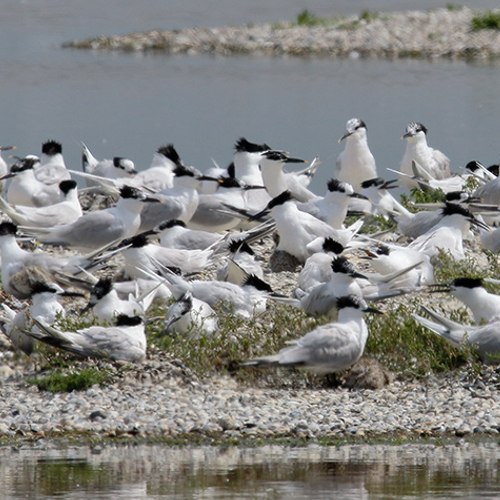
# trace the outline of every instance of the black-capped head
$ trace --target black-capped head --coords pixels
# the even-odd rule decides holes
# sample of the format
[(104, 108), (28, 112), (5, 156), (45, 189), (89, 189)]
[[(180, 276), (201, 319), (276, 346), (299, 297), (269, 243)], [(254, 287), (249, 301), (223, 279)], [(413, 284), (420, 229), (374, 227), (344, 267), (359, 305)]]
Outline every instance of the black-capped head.
[(141, 248), (149, 244), (150, 244), (148, 237), (145, 233), (141, 233), (122, 241), (122, 243), (126, 241), (128, 246), (129, 245), (133, 248)]
[(470, 289), (476, 288), (483, 287), (483, 283), (482, 279), (478, 278), (473, 278), (459, 277), (461, 278), (457, 278), (451, 282), (451, 286), (456, 288), (457, 287), (469, 288)]
[(330, 237), (326, 237), (324, 240), (323, 245), (323, 251), (326, 253), (335, 253), (336, 255), (340, 255), (344, 250), (344, 246)]
[(125, 185), (120, 188), (120, 197), (124, 198), (125, 199), (143, 199), (144, 197), (143, 193), (137, 188), (127, 185)]
[(157, 153), (164, 156), (174, 163), (176, 165), (183, 165), (182, 161), (181, 161), (180, 157), (174, 147), (173, 144), (167, 144), (169, 145), (162, 146), (158, 148)]
[(444, 207), (442, 208), (442, 212), (443, 216), (451, 216), (457, 214), (469, 219), (473, 219), (473, 215), (468, 209), (461, 205), (456, 203), (450, 203), (446, 202)]
[(72, 190), (76, 189), (77, 185), (77, 182), (73, 180), (64, 180), (59, 183), (59, 189), (66, 195)]
[(16, 174), (28, 170), (33, 170), (36, 165), (40, 163), (40, 161), (38, 157), (34, 155), (31, 155), (24, 158), (19, 158), (15, 164), (11, 166), (10, 170), (10, 174)]
[(464, 191), (453, 191), (445, 194), (445, 200), (449, 202), (460, 202), (467, 201), (469, 198), (469, 194)]
[(379, 246), (375, 247), (375, 253), (380, 256), (380, 255), (384, 255), (389, 256), (390, 252), (390, 248), (388, 246), (384, 245), (377, 245)]
[(227, 177), (223, 176), (218, 179), (218, 185), (219, 187), (228, 188), (243, 188), (242, 183), (235, 177), (231, 177), (233, 176)]
[(12, 235), (15, 236), (17, 232), (17, 227), (14, 223), (10, 222), (2, 222), (0, 225), (0, 236), (8, 235)]
[(350, 295), (342, 296), (337, 299), (336, 302), (337, 309), (339, 310), (347, 308), (351, 308), (363, 310), (366, 306), (365, 301), (360, 297), (356, 295), (352, 294)]
[(49, 156), (53, 156), (57, 154), (62, 154), (62, 146), (60, 143), (53, 140), (50, 140), (42, 144), (42, 153), (47, 155)]
[(354, 134), (357, 130), (362, 129), (367, 129), (367, 127), (364, 121), (360, 119), (356, 118), (352, 118), (347, 121), (346, 126), (346, 131), (343, 135), (339, 140), (339, 142), (340, 142), (345, 139)]
[(489, 171), (498, 178), (500, 171), (500, 165), (498, 164), (494, 164), (490, 166), (486, 169)]
[(283, 204), (294, 199), (292, 194), (289, 190), (285, 190), (274, 198), (268, 203), (267, 209), (271, 209), (275, 207)]
[(406, 138), (415, 136), (416, 134), (423, 131), (426, 136), (428, 132), (428, 129), (422, 124), (418, 122), (411, 122), (406, 128), (406, 132), (403, 136), (403, 138)]
[(484, 166), (477, 160), (471, 160), (473, 161), (468, 162), (466, 166), (464, 167), (469, 171), (474, 172)]
[(188, 167), (181, 164), (176, 164), (173, 170), (175, 177), (196, 177), (196, 176), (198, 172), (192, 167)]
[(116, 320), (115, 325), (118, 327), (123, 326), (123, 327), (140, 325), (143, 321), (142, 317), (136, 316), (128, 316), (124, 314), (121, 314), (116, 317)]
[(160, 231), (167, 229), (169, 229), (173, 227), (178, 226), (185, 228), (187, 227), (185, 222), (181, 220), (177, 219), (170, 219), (172, 220), (165, 221), (159, 224), (157, 229)]
[(91, 293), (97, 300), (101, 299), (111, 292), (113, 288), (113, 280), (109, 277), (103, 277), (105, 278), (100, 278), (98, 282), (94, 286)]
[(344, 274), (350, 276), (354, 278), (361, 278), (366, 279), (365, 276), (357, 272), (353, 265), (343, 256), (336, 256), (332, 261), (331, 268), (334, 273)]
[(252, 143), (242, 137), (236, 143), (235, 147), (235, 151), (238, 152), (257, 153), (266, 151), (272, 148), (266, 144), (260, 144)]
[(234, 162), (230, 162), (232, 163), (227, 167), (228, 176), (232, 178), (234, 178), (236, 177), (235, 168)]

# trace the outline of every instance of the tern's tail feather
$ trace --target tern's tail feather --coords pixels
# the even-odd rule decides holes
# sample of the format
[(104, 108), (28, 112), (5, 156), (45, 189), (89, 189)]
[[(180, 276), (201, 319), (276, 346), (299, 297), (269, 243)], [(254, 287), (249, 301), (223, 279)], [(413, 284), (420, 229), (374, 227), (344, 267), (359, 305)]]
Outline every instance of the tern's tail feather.
[(424, 306), (421, 308), (436, 321), (432, 321), (416, 314), (411, 315), (421, 324), (444, 338), (455, 346), (460, 346), (464, 339), (466, 332), (466, 327), (447, 318), (436, 312)]

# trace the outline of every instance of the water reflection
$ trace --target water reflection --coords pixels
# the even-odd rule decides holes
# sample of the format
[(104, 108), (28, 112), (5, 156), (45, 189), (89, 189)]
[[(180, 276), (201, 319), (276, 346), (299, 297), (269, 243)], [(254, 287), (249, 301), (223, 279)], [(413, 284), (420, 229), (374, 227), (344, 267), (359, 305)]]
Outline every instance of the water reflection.
[(286, 498), (317, 500), (335, 497), (349, 499), (453, 498), (496, 498), (500, 492), (499, 471), (500, 448), (496, 443), (439, 446), (425, 445), (348, 445), (337, 447), (314, 446), (295, 448), (268, 446), (256, 448), (225, 448), (207, 447), (175, 449), (164, 446), (128, 445), (97, 448), (40, 449), (26, 448), (0, 450), (0, 499), (34, 498), (45, 499), (56, 497), (64, 499), (81, 498), (86, 494), (94, 499), (128, 498), (145, 499), (229, 498), (234, 499), (256, 498), (273, 499)]

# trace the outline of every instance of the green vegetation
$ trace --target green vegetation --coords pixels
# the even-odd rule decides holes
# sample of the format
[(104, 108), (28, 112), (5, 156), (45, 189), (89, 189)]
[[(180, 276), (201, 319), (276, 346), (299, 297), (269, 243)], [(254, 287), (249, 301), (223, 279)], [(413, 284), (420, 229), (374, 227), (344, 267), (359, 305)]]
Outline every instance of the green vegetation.
[(500, 11), (496, 10), (491, 10), (476, 14), (472, 19), (471, 23), (471, 27), (472, 31), (478, 31), (488, 29), (500, 30)]
[(68, 392), (85, 390), (96, 384), (105, 384), (109, 379), (109, 374), (106, 370), (90, 367), (89, 368), (77, 369), (67, 367), (63, 369), (59, 368), (54, 370), (42, 377), (29, 378), (25, 381), (30, 384), (35, 385), (41, 390), (53, 392)]
[(297, 15), (297, 18), (295, 24), (297, 26), (305, 26), (310, 27), (314, 26), (331, 24), (334, 20), (319, 17), (315, 14), (311, 12), (307, 9), (305, 9)]

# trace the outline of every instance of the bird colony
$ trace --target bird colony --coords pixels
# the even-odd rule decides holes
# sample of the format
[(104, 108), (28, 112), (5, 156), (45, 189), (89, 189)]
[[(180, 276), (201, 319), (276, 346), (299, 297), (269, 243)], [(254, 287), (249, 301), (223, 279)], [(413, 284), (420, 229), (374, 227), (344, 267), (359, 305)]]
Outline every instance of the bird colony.
[[(317, 319), (316, 327), (270, 353), (253, 346), (252, 355), (240, 358), (238, 367), (293, 367), (322, 375), (345, 371), (361, 359), (370, 333), (364, 315), (382, 314), (398, 296), (422, 298), (422, 307), (412, 317), (422, 325), (458, 348), (465, 346), (483, 363), (497, 363), (500, 359), (500, 297), (486, 290), (484, 279), (462, 275), (447, 283), (435, 283), (435, 259), (444, 253), (457, 263), (467, 258), (471, 243), (493, 253), (500, 251), (500, 232), (494, 227), (500, 216), (500, 182), (497, 165), (487, 168), (475, 160), (452, 173), (447, 155), (427, 145), (428, 130), (422, 123), (410, 123), (401, 136), (407, 143), (399, 168), (379, 173), (368, 145), (366, 124), (358, 118), (348, 119), (345, 132), (339, 139), (341, 150), (335, 165), (322, 165), (318, 156), (309, 162), (276, 148), (239, 138), (235, 144), (233, 161), (226, 169), (215, 165), (203, 172), (184, 163), (172, 144), (157, 148), (149, 167), (136, 170), (133, 160), (121, 157), (99, 161), (82, 142), (82, 168), (68, 169), (59, 142), (45, 141), (38, 155), (0, 157), (2, 192), (0, 199), (0, 248), (3, 300), (0, 306), (0, 326), (11, 348), (30, 356), (43, 343), (81, 358), (100, 358), (133, 363), (143, 362), (149, 354), (145, 325), (159, 323), (160, 335), (197, 339), (217, 337), (221, 315), (233, 314), (247, 322), (264, 313), (271, 302), (296, 308)], [(474, 324), (459, 323), (429, 304), (430, 293), (441, 292), (442, 301), (459, 299), (470, 312)], [(416, 207), (395, 198), (390, 189), (397, 187), (438, 200)], [(318, 168), (330, 170), (324, 193), (314, 193), (307, 187)], [(87, 319), (88, 328), (67, 329), (68, 316)], [(392, 223), (391, 230), (372, 230), (374, 221)], [(264, 243), (272, 252), (268, 260), (257, 251)], [(281, 286), (284, 275), (293, 277), (292, 288)], [(0, 153), (14, 148), (2, 147)]]

